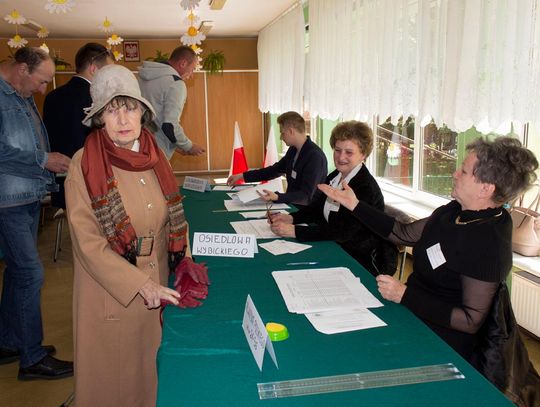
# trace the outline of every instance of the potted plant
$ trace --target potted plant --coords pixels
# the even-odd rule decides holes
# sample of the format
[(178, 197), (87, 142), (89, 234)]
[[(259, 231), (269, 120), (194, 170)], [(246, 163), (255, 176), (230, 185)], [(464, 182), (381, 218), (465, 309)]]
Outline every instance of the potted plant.
[(211, 74), (220, 73), (223, 71), (225, 63), (225, 57), (222, 51), (212, 51), (203, 59), (202, 68)]
[(156, 50), (156, 56), (154, 57), (149, 57), (145, 59), (149, 61), (160, 62), (167, 62), (169, 59), (169, 54), (167, 53), (162, 53), (160, 49)]

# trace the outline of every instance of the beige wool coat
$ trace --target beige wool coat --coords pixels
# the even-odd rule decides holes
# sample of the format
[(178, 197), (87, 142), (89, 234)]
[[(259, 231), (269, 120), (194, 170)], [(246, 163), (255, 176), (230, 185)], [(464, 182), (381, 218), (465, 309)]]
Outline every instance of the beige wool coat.
[(166, 286), (168, 273), (167, 256), (168, 219), (166, 203), (153, 170), (141, 172), (129, 172), (113, 167), (124, 206), (138, 237), (155, 235), (153, 250), (150, 256), (137, 258), (137, 267), (133, 265), (112, 250), (101, 231), (93, 212), (81, 168), (82, 149), (73, 157), (65, 184), (67, 214), (73, 246), (74, 266), (73, 312), (74, 330), (75, 404), (79, 407), (94, 406), (155, 406), (157, 386), (156, 356), (161, 337), (159, 310), (148, 310), (138, 292), (149, 278)]

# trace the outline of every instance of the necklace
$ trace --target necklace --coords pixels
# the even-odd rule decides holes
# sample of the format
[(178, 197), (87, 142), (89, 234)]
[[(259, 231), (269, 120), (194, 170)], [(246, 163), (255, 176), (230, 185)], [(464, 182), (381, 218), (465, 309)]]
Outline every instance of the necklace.
[(474, 219), (467, 221), (461, 221), (460, 218), (461, 215), (457, 215), (459, 216), (455, 219), (455, 224), (460, 225), (464, 225), (480, 221), (498, 217), (502, 215), (503, 211), (501, 210), (502, 211), (497, 214), (487, 218), (482, 218)]

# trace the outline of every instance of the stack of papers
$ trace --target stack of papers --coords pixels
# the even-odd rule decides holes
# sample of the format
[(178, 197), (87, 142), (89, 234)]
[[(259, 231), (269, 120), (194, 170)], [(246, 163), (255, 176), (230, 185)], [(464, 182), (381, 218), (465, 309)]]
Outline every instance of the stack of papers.
[[(266, 203), (262, 203), (259, 201), (254, 201), (254, 204), (250, 203), (242, 203), (241, 201), (233, 200), (225, 200), (224, 203), (225, 206), (228, 211), (241, 211), (262, 210), (266, 210)], [(283, 203), (279, 204), (273, 203), (271, 209), (272, 212), (275, 209), (286, 209), (290, 208), (288, 205)]]
[(272, 274), (285, 301), (287, 307), (290, 312), (306, 314), (307, 318), (317, 330), (326, 334), (351, 331), (386, 325), (383, 321), (366, 309), (384, 306), (379, 300), (375, 298), (352, 272), (348, 268), (338, 267), (335, 268), (274, 271)]
[(275, 179), (271, 180), (264, 184), (260, 184), (249, 188), (244, 189), (236, 193), (235, 198), (244, 203), (247, 203), (252, 201), (259, 200), (260, 202), (260, 197), (259, 193), (265, 190), (276, 192), (283, 192), (283, 184), (280, 177)]
[[(241, 212), (240, 215), (247, 219), (255, 219), (266, 218), (267, 216), (267, 212), (266, 210), (264, 211), (259, 211)], [(284, 210), (280, 210), (276, 211), (271, 211), (272, 214), (282, 213), (284, 214), (288, 214), (288, 212)]]
[(273, 233), (267, 220), (268, 219), (258, 219), (254, 220), (242, 221), (229, 222), (234, 229), (237, 234), (243, 234), (254, 235), (256, 239), (265, 239), (274, 238), (279, 236)]
[(289, 254), (295, 254), (312, 247), (311, 245), (303, 244), (298, 243), (289, 241), (281, 240), (275, 240), (273, 241), (259, 244), (260, 247), (268, 251), (274, 255)]

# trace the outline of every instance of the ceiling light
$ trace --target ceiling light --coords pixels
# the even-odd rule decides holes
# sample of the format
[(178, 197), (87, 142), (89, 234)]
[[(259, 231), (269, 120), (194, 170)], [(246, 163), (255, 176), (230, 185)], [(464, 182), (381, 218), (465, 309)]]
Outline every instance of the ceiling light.
[(220, 10), (224, 7), (226, 0), (209, 0), (210, 9), (215, 10)]
[(213, 28), (214, 22), (212, 21), (206, 20), (202, 20), (198, 28), (198, 31), (204, 33), (202, 34), (208, 35), (209, 31)]

